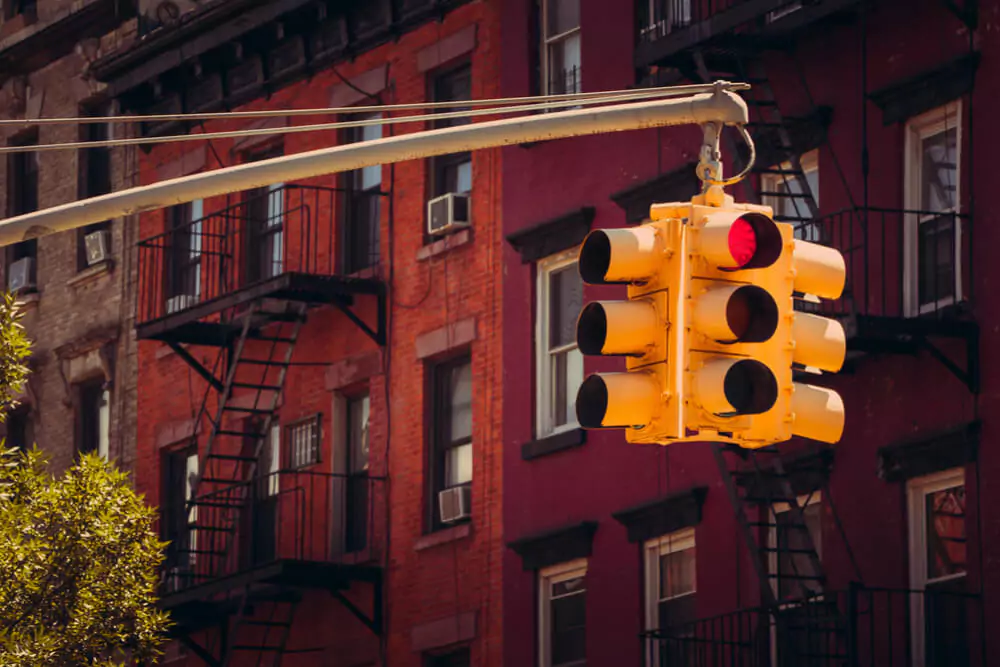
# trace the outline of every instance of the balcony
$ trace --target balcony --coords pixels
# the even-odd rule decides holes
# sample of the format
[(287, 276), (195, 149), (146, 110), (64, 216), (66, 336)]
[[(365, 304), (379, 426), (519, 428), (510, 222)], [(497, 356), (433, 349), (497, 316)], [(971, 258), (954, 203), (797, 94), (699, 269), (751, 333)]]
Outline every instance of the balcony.
[[(207, 215), (195, 217), (185, 206), (170, 209), (167, 230), (138, 242), (138, 277), (136, 327), (138, 337), (175, 343), (224, 344), (238, 327), (227, 323), (243, 304), (262, 298), (333, 304), (348, 310), (357, 295), (377, 295), (381, 302), (384, 289), (380, 277), (379, 226), (382, 192), (357, 192), (325, 187), (289, 185), (263, 187), (237, 196), (238, 201)], [(177, 210), (188, 212), (184, 220), (172, 220)], [(209, 317), (211, 322), (198, 322)]]
[(984, 616), (980, 597), (958, 591), (873, 588), (853, 586), (842, 592), (828, 592), (819, 597), (783, 605), (778, 609), (752, 608), (672, 626), (643, 635), (647, 665), (695, 667), (725, 665), (781, 667), (981, 667), (987, 664), (984, 648)]
[(343, 475), (290, 470), (278, 472), (199, 497), (188, 511), (188, 521), (180, 503), (166, 503), (161, 509), (161, 523), (164, 539), (169, 540), (161, 583), (162, 602), (181, 626), (197, 625), (198, 619), (223, 611), (229, 593), (248, 585), (321, 589), (337, 593), (355, 582), (380, 584), (385, 542), (385, 479), (365, 475)]
[(638, 29), (634, 61), (636, 67), (641, 69), (653, 65), (676, 65), (675, 58), (693, 47), (713, 42), (721, 44), (720, 37), (729, 40), (727, 46), (763, 44), (771, 38), (784, 36), (837, 12), (857, 4), (857, 0), (814, 0), (807, 2), (796, 0), (643, 0), (638, 3), (637, 25)]
[(871, 208), (855, 208), (828, 215), (812, 221), (796, 224), (795, 237), (835, 247), (844, 255), (848, 283), (840, 299), (819, 304), (802, 304), (805, 308), (843, 321), (848, 334), (850, 349), (869, 352), (888, 351), (913, 352), (913, 338), (929, 336), (967, 337), (976, 327), (971, 320), (971, 251), (973, 227), (971, 217), (957, 213)]

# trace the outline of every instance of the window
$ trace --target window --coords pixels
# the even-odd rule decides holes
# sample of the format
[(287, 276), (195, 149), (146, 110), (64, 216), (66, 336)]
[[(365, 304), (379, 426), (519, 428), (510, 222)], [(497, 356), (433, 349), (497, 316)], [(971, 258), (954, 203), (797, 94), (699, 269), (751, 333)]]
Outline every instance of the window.
[(436, 529), (441, 527), (438, 502), (438, 494), (443, 490), (472, 483), (473, 474), (472, 427), (472, 383), (471, 360), (467, 357), (435, 366), (433, 373), (433, 402), (431, 496), (429, 500), (431, 507), (432, 524)]
[[(352, 274), (376, 265), (380, 258), (380, 236), (382, 169), (381, 164), (346, 173), (343, 178), (346, 191), (345, 214), (343, 230), (343, 262), (346, 274)], [(377, 140), (382, 137), (382, 125), (370, 125), (348, 129), (344, 138), (345, 143)], [(360, 116), (354, 120), (373, 120), (382, 118), (380, 113)]]
[(369, 423), (370, 401), (368, 394), (346, 400), (346, 428), (345, 441), (347, 445), (347, 484), (345, 540), (345, 549), (349, 552), (362, 551), (367, 545), (367, 532), (370, 513), (369, 474)]
[(960, 173), (961, 104), (954, 103), (915, 118), (907, 123), (905, 165), (906, 180), (905, 205), (909, 211), (905, 226), (904, 285), (907, 314), (912, 316), (942, 308), (961, 299), (961, 225), (958, 217)]
[(542, 16), (543, 38), (542, 51), (543, 95), (570, 94), (582, 92), (581, 61), (580, 0), (542, 0)]
[(640, 41), (654, 41), (670, 33), (691, 23), (691, 0), (637, 0), (637, 7), (639, 14)]
[(28, 450), (35, 444), (33, 424), (30, 409), (25, 406), (20, 406), (7, 414), (6, 421), (6, 433), (4, 447), (8, 448), (16, 448), (22, 451)]
[(425, 667), (468, 667), (471, 665), (470, 656), (470, 651), (467, 647), (444, 654), (436, 655), (428, 655), (424, 661)]
[[(281, 429), (276, 415), (265, 437), (257, 467), (257, 479), (251, 504), (250, 528), (244, 538), (245, 549), (244, 554), (249, 557), (249, 565), (257, 565), (272, 561), (277, 555), (277, 536), (279, 529), (278, 521), (281, 484), (280, 462), (281, 444)], [(253, 420), (247, 420), (252, 426), (243, 430), (249, 433), (260, 432), (260, 423), (254, 424)], [(245, 446), (252, 448), (256, 444), (251, 436)]]
[(77, 450), (80, 454), (95, 453), (107, 460), (109, 454), (109, 438), (110, 392), (103, 377), (77, 385), (77, 410), (76, 421), (77, 435), (76, 442)]
[(173, 206), (166, 211), (168, 227), (171, 233), (169, 241), (169, 260), (166, 264), (167, 277), (165, 282), (168, 299), (168, 312), (185, 308), (199, 301), (201, 294), (201, 266), (203, 214), (203, 200), (196, 200), (192, 202)]
[(196, 549), (196, 534), (188, 525), (196, 522), (197, 508), (193, 506), (187, 509), (187, 504), (193, 496), (194, 486), (198, 473), (198, 455), (196, 442), (183, 448), (166, 452), (163, 461), (163, 489), (161, 495), (162, 514), (161, 531), (163, 539), (170, 542), (167, 555), (168, 567), (183, 569), (194, 563), (195, 557), (192, 551)]
[[(111, 149), (107, 147), (95, 147), (80, 150), (78, 154), (78, 195), (80, 199), (98, 196), (111, 192)], [(110, 232), (110, 221), (103, 221), (77, 229), (77, 257), (78, 270), (86, 269), (90, 265), (85, 238), (94, 232)], [(110, 135), (110, 125), (106, 123), (85, 123), (80, 125), (80, 140), (86, 142), (108, 141)], [(81, 108), (79, 115), (96, 117), (110, 115), (107, 104)], [(106, 239), (110, 245), (110, 235)]]
[(322, 415), (318, 414), (308, 418), (292, 424), (287, 427), (287, 442), (289, 467), (294, 470), (316, 464), (320, 461), (321, 421)]
[[(244, 239), (244, 280), (247, 284), (279, 276), (284, 270), (284, 184), (277, 183), (247, 191), (243, 198), (246, 220)], [(245, 162), (253, 162), (274, 158), (283, 155), (283, 146), (278, 145), (246, 155)]]
[[(794, 174), (782, 173), (777, 174), (769, 173), (761, 174), (761, 193), (771, 193), (762, 195), (762, 203), (772, 208), (777, 220), (794, 224), (795, 238), (817, 243), (823, 243), (823, 234), (819, 226), (813, 220), (813, 216), (804, 194), (809, 194), (818, 208), (820, 202), (819, 195), (819, 172), (818, 151), (814, 150), (799, 157), (799, 161), (809, 192), (804, 193), (800, 179), (795, 178)], [(785, 162), (771, 168), (786, 172), (794, 170), (792, 162)]]
[(967, 656), (967, 629), (972, 624), (966, 620), (967, 608), (962, 599), (955, 595), (964, 592), (968, 547), (967, 540), (965, 475), (961, 468), (912, 480), (907, 484), (911, 589), (925, 591), (924, 596), (911, 596), (911, 624), (914, 664), (939, 665), (972, 664), (962, 656)]
[[(808, 533), (807, 535), (798, 522), (797, 513), (792, 511), (787, 503), (774, 504), (773, 510), (777, 527), (770, 530), (769, 547), (773, 549), (786, 550), (807, 550), (813, 547), (818, 557), (822, 558), (821, 495), (816, 492), (807, 497), (803, 496), (798, 499)], [(791, 600), (803, 598), (809, 593), (822, 593), (819, 581), (797, 578), (817, 575), (809, 553), (771, 552), (769, 565), (770, 569), (776, 576), (775, 592), (780, 600)]]
[(576, 427), (575, 404), (576, 393), (583, 380), (583, 357), (576, 345), (576, 320), (582, 306), (583, 286), (573, 250), (538, 263), (538, 303), (536, 340), (537, 394), (537, 437), (544, 437), (553, 433)]
[[(32, 212), (38, 209), (38, 155), (33, 151), (9, 153), (7, 161), (7, 215), (11, 217)], [(8, 246), (5, 253), (7, 269), (7, 285), (10, 285), (12, 264), (24, 259), (36, 260), (37, 254), (37, 239), (32, 239)], [(16, 146), (29, 146), (38, 144), (38, 133), (37, 128), (20, 135), (11, 140), (10, 144)], [(27, 273), (26, 290), (34, 287), (33, 266), (29, 266), (24, 269)]]
[[(471, 192), (473, 183), (472, 174), (472, 158), (470, 152), (432, 157), (430, 171), (432, 197), (438, 197), (449, 193), (466, 194)], [(471, 99), (471, 66), (467, 64), (440, 74), (434, 78), (432, 95), (434, 100), (439, 102), (465, 100)], [(439, 128), (463, 125), (471, 122), (467, 117), (434, 121), (434, 128)], [(444, 111), (457, 111), (461, 109), (456, 107), (441, 110)]]
[(24, 15), (26, 19), (34, 20), (37, 15), (37, 0), (6, 0), (2, 3), (4, 20), (9, 20), (14, 18), (19, 15)]
[(539, 574), (540, 583), (539, 640), (540, 666), (545, 667), (576, 667), (586, 665), (586, 561), (574, 561), (542, 570)]
[(685, 639), (691, 635), (686, 625), (694, 620), (696, 584), (696, 554), (694, 529), (685, 529), (645, 543), (646, 630), (663, 632), (663, 642), (652, 642), (651, 665), (689, 664), (692, 647)]

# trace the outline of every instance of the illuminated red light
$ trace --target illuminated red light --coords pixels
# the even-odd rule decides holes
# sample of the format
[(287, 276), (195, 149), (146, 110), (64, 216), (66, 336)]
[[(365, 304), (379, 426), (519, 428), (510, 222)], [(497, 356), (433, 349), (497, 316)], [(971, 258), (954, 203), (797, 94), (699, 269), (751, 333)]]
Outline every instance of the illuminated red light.
[(732, 225), (730, 229), (728, 239), (729, 251), (736, 264), (735, 268), (743, 267), (752, 260), (757, 250), (757, 238), (753, 225), (744, 219), (739, 217)]

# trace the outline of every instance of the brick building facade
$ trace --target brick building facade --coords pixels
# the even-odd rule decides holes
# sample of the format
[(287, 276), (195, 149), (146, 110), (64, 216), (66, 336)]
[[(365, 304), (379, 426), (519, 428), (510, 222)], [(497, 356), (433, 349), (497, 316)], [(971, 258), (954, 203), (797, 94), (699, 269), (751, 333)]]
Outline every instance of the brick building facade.
[[(621, 370), (621, 358), (585, 358), (576, 350), (574, 322), (583, 301), (625, 298), (621, 286), (583, 287), (575, 266), (576, 252), (588, 230), (642, 223), (652, 202), (687, 201), (698, 189), (694, 168), (701, 134), (686, 128), (586, 138), (504, 149), (505, 282), (504, 387), (504, 652), (506, 665), (833, 664), (884, 665), (987, 664), (997, 609), (997, 520), (989, 479), (998, 462), (988, 443), (993, 433), (995, 307), (987, 292), (996, 264), (989, 259), (994, 214), (973, 195), (995, 190), (996, 172), (981, 146), (992, 145), (993, 69), (999, 63), (991, 3), (893, 2), (646, 1), (518, 0), (503, 3), (504, 97), (570, 89), (588, 91), (721, 79), (751, 81), (748, 100), (758, 157), (752, 177), (729, 191), (738, 199), (768, 204), (805, 239), (834, 245), (846, 256), (846, 295), (830, 307), (848, 331), (848, 361), (839, 375), (805, 380), (836, 388), (844, 398), (847, 422), (843, 439), (833, 447), (798, 441), (751, 457), (714, 452), (711, 443), (683, 443), (664, 448), (627, 444), (621, 431), (580, 431), (572, 402), (585, 372)], [(731, 175), (739, 139), (723, 144)], [(762, 608), (770, 591), (782, 606)]]
[[(35, 442), (52, 456), (56, 471), (70, 465), (77, 451), (98, 451), (128, 469), (132, 466), (135, 440), (135, 343), (131, 329), (130, 252), (134, 239), (121, 218), (78, 231), (53, 235), (6, 248), (3, 260), (5, 285), (16, 288), (26, 311), (23, 322), (34, 347), (28, 363), (32, 371), (18, 409), (9, 414), (5, 427), (8, 444), (29, 445)], [(58, 0), (4, 3), (0, 35), (0, 115), (25, 123), (0, 127), (0, 140), (4, 146), (59, 143), (107, 138), (108, 124), (77, 125), (73, 124), (40, 125), (31, 121), (38, 118), (107, 115), (112, 110), (103, 85), (91, 76), (90, 63), (129, 37), (131, 3), (100, 0), (82, 3)], [(79, 151), (8, 153), (0, 163), (4, 187), (0, 189), (0, 210), (10, 216), (110, 191), (131, 182), (136, 164), (125, 149), (92, 149)], [(91, 238), (92, 250), (88, 256), (86, 237), (96, 232), (101, 238)]]
[[(142, 215), (138, 225), (136, 329), (139, 341), (137, 486), (160, 510), (161, 532), (172, 541), (164, 576), (164, 602), (179, 624), (167, 660), (198, 665), (206, 655), (231, 654), (236, 665), (284, 654), (285, 664), (500, 665), (501, 425), (499, 152), (484, 151), (263, 187)], [(207, 2), (99, 60), (93, 68), (127, 114), (344, 107), (496, 97), (499, 76), (499, 30), (494, 3), (435, 1), (398, 3), (246, 2)], [(378, 110), (307, 117), (145, 124), (146, 136), (237, 129), (273, 129), (272, 135), (150, 145), (139, 154), (141, 183), (427, 127), (374, 123), (344, 130), (282, 133), (287, 126), (339, 120), (378, 120)], [(472, 225), (427, 233), (427, 200), (450, 193), (469, 206)], [(186, 530), (184, 502), (196, 497)]]

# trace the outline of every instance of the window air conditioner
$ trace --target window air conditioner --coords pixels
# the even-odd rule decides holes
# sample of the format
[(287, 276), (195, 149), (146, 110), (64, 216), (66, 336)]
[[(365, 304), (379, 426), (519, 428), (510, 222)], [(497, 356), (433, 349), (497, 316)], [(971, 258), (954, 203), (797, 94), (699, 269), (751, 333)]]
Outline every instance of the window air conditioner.
[(35, 259), (32, 257), (24, 257), (12, 263), (9, 268), (8, 281), (8, 290), (14, 292), (36, 288), (35, 275)]
[(186, 294), (172, 296), (166, 302), (166, 311), (168, 315), (185, 309), (191, 307), (197, 303), (197, 299), (194, 295)]
[(109, 247), (109, 237), (108, 232), (104, 230), (100, 230), (86, 235), (84, 239), (88, 266), (93, 266), (108, 260), (110, 256)]
[(429, 235), (436, 236), (444, 235), (459, 229), (469, 227), (471, 223), (470, 196), (461, 194), (449, 193), (430, 200), (427, 205), (427, 230)]
[(471, 486), (467, 485), (463, 485), (450, 488), (440, 491), (438, 495), (440, 516), (443, 523), (453, 523), (463, 519), (468, 518), (471, 514)]

